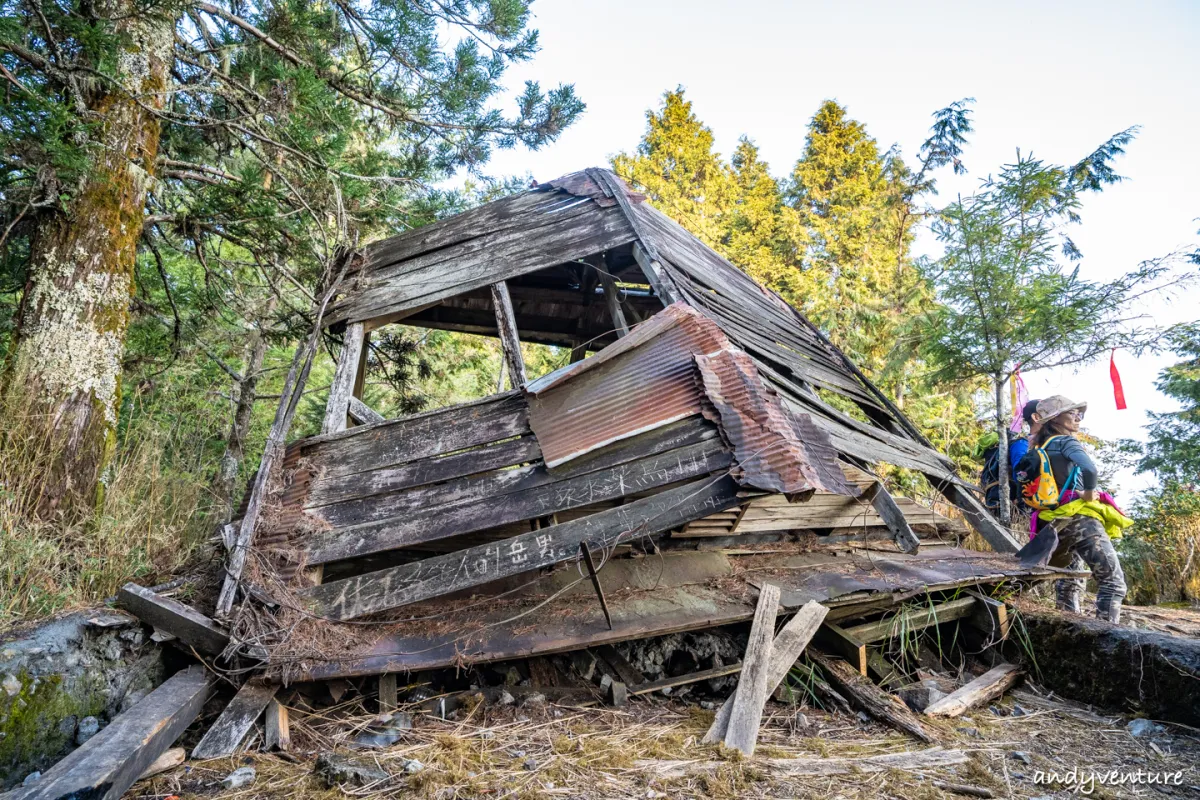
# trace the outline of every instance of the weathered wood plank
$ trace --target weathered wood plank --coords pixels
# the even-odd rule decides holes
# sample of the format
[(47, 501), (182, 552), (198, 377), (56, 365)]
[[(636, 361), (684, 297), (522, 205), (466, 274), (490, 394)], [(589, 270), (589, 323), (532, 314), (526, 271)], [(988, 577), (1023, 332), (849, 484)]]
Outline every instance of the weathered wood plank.
[(942, 480), (938, 480), (933, 476), (927, 476), (948, 501), (960, 509), (973, 529), (980, 534), (995, 551), (1001, 553), (1016, 553), (1021, 547), (1010, 532), (1003, 528), (971, 492), (965, 490), (955, 484)]
[(599, 271), (599, 276), (609, 314), (619, 338), (629, 334), (629, 327), (620, 300), (620, 292), (612, 275), (602, 267)]
[(262, 683), (251, 680), (243, 685), (193, 750), (191, 756), (194, 760), (205, 760), (233, 755), (280, 688), (276, 685)]
[(896, 697), (886, 693), (844, 661), (810, 649), (807, 656), (818, 664), (835, 688), (852, 700), (871, 716), (927, 743), (934, 741), (934, 735), (924, 723)]
[(689, 684), (723, 677), (738, 673), (742, 668), (742, 661), (726, 665), (679, 676), (665, 678), (629, 686), (628, 691), (629, 696), (635, 696), (673, 688)]
[(673, 451), (717, 438), (717, 430), (697, 416), (677, 424), (648, 432), (639, 437), (622, 441), (561, 467), (549, 471), (542, 462), (515, 469), (504, 468), (398, 492), (330, 504), (315, 510), (313, 515), (339, 528), (369, 522), (416, 515), (439, 515), (451, 507), (471, 503), (490, 502), (501, 496), (555, 484), (629, 463), (638, 459)]
[(345, 331), (343, 346), (339, 356), (336, 370), (329, 392), (322, 427), (322, 435), (346, 430), (349, 405), (356, 379), (364, 342), (364, 326), (361, 322), (348, 325)]
[(378, 690), (380, 713), (387, 713), (395, 710), (398, 705), (398, 692), (397, 677), (396, 673), (388, 672), (379, 676), (379, 681)]
[(315, 438), (296, 443), (315, 468), (324, 470), (327, 477), (341, 476), (409, 463), (530, 433), (527, 404), (519, 392), (510, 392), (482, 400), (409, 416), (373, 425), (350, 429), (327, 438)]
[(524, 436), (519, 438), (494, 443), (440, 457), (424, 459), (400, 466), (347, 475), (328, 477), (322, 475), (315, 478), (309, 491), (306, 506), (310, 508), (380, 494), (449, 481), (506, 467), (517, 466), (539, 460), (542, 454), (534, 436)]
[(771, 657), (773, 649), (775, 621), (779, 605), (780, 589), (772, 584), (765, 584), (760, 588), (758, 601), (743, 662), (743, 667), (732, 703), (732, 708), (724, 741), (727, 746), (738, 750), (748, 756), (754, 753), (764, 705), (774, 687), (768, 687)]
[[(775, 775), (794, 777), (803, 776), (832, 776), (848, 774), (874, 773), (895, 770), (921, 771), (963, 764), (969, 760), (968, 754), (961, 750), (945, 750), (939, 746), (922, 751), (889, 753), (871, 756), (838, 758), (833, 757), (770, 758), (754, 762), (757, 767)], [(653, 775), (662, 779), (680, 778), (690, 775), (714, 774), (728, 765), (727, 761), (676, 760), (672, 761), (640, 760), (634, 763), (641, 773)]]
[(874, 622), (866, 623), (848, 628), (844, 631), (849, 636), (865, 644), (882, 640), (906, 633), (968, 617), (975, 611), (977, 601), (974, 597), (968, 596), (932, 606), (925, 606)]
[(173, 769), (186, 761), (186, 750), (181, 747), (167, 749), (143, 771), (137, 780), (143, 780)]
[(707, 477), (628, 504), (509, 539), (365, 575), (325, 584), (301, 591), (311, 611), (336, 619), (349, 619), (487, 583), (497, 579), (578, 557), (579, 542), (589, 541), (603, 548), (639, 535), (652, 535), (737, 504), (739, 488), (730, 476), (714, 478)]
[[(767, 695), (772, 694), (783, 681), (819, 628), (828, 612), (827, 608), (814, 601), (810, 601), (795, 614), (775, 637), (767, 677)], [(713, 722), (702, 741), (709, 744), (714, 744), (725, 739), (733, 709), (732, 702), (726, 700), (718, 710)]]
[(879, 487), (872, 492), (871, 503), (873, 507), (893, 535), (895, 542), (903, 553), (915, 553), (919, 549), (920, 539), (914, 532), (901, 509), (883, 484), (877, 481), (873, 486)]
[(357, 397), (351, 396), (348, 401), (348, 413), (351, 419), (360, 425), (364, 425), (386, 421), (385, 417), (373, 409)]
[(307, 549), (307, 561), (315, 564), (394, 549), (547, 515), (656, 488), (728, 467), (732, 459), (719, 440), (712, 439), (697, 444), (617, 465), (607, 469), (494, 497), (482, 496), (478, 502), (461, 502), (445, 509), (433, 509), (421, 515), (411, 514), (316, 534)]
[(63, 800), (67, 798), (87, 798), (91, 800), (118, 800), (141, 775), (179, 736), (200, 712), (214, 685), (214, 679), (200, 666), (194, 666), (174, 675), (131, 708), (117, 716), (111, 723), (44, 773), (39, 780), (21, 794), (22, 800)]
[(620, 679), (628, 686), (636, 686), (645, 682), (645, 676), (639, 671), (611, 645), (603, 645), (595, 650), (613, 670)]
[(982, 705), (1001, 696), (1018, 682), (1024, 673), (1019, 666), (1005, 663), (992, 669), (961, 687), (945, 697), (929, 705), (924, 711), (925, 715), (933, 716), (956, 717), (975, 707)]
[(527, 382), (526, 370), (521, 352), (517, 323), (507, 285), (503, 280), (490, 286), (498, 333), (508, 371), (511, 387), (516, 390)]
[(212, 656), (220, 655), (229, 644), (229, 637), (226, 631), (212, 620), (194, 609), (173, 599), (158, 595), (148, 589), (133, 583), (128, 583), (117, 592), (116, 605), (130, 612), (146, 624), (176, 636), (179, 641), (205, 655)]
[(659, 262), (652, 259), (645, 251), (641, 244), (635, 242), (633, 249), (633, 255), (656, 294), (662, 301), (665, 307), (681, 299), (679, 292)]
[(290, 750), (291, 745), (289, 711), (287, 707), (279, 703), (278, 699), (272, 698), (268, 704), (265, 713), (265, 724), (264, 743), (267, 750), (276, 750), (284, 752)]
[(966, 593), (976, 599), (977, 605), (968, 618), (970, 624), (984, 634), (986, 643), (990, 645), (1007, 640), (1010, 632), (1011, 623), (1005, 603), (976, 591), (969, 591)]

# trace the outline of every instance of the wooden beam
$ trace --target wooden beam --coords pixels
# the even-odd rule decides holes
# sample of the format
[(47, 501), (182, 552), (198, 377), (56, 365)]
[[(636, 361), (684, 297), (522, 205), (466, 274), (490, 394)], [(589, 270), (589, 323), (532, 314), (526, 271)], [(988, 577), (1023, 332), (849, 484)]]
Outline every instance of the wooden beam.
[(738, 673), (742, 668), (742, 661), (731, 664), (674, 677), (670, 677), (648, 682), (641, 683), (628, 687), (628, 694), (632, 696), (641, 695), (685, 685), (718, 678)]
[(378, 694), (380, 713), (386, 713), (394, 711), (398, 705), (398, 694), (397, 675), (393, 672), (388, 672), (379, 676)]
[(348, 401), (348, 413), (351, 420), (360, 425), (369, 424), (386, 421), (385, 417), (370, 407), (358, 397), (351, 396)]
[(508, 539), (352, 578), (332, 582), (299, 591), (311, 611), (336, 619), (349, 619), (465, 589), (577, 557), (580, 541), (592, 541), (605, 548), (635, 536), (652, 535), (737, 504), (739, 487), (732, 478), (725, 476), (716, 478), (708, 477), (620, 506)]
[(1023, 670), (1015, 665), (1005, 663), (992, 669), (927, 707), (923, 712), (930, 716), (956, 717), (975, 707), (982, 705), (1001, 696), (1018, 682), (1023, 674)]
[(507, 286), (504, 280), (491, 285), (492, 300), (495, 312), (498, 332), (508, 369), (511, 387), (517, 389), (528, 381), (521, 351), (516, 320)]
[(209, 618), (192, 608), (171, 598), (160, 596), (146, 588), (129, 582), (118, 591), (115, 605), (128, 611), (146, 624), (173, 635), (184, 644), (207, 656), (219, 656), (229, 645), (229, 637), (226, 631)]
[(279, 685), (261, 683), (251, 680), (244, 684), (207, 731), (191, 753), (192, 760), (204, 760), (234, 755), (250, 730), (279, 690)]
[(603, 290), (608, 311), (618, 337), (623, 337), (629, 333), (629, 326), (621, 306), (620, 297), (620, 292), (613, 277), (606, 269), (607, 263), (606, 258), (605, 265), (597, 268), (600, 282)]
[(582, 559), (586, 567), (603, 612), (609, 630), (613, 629), (611, 614), (604, 593), (596, 567), (592, 557), (589, 544), (585, 541), (580, 543)]
[(665, 307), (680, 300), (680, 295), (660, 263), (651, 259), (639, 243), (635, 242), (633, 246), (633, 255), (646, 277)]
[(920, 540), (911, 527), (902, 510), (881, 482), (877, 481), (872, 485), (873, 489), (871, 499), (872, 506), (892, 534), (896, 544), (902, 552), (912, 554), (918, 551), (920, 544)]
[(264, 742), (266, 750), (276, 750), (284, 752), (290, 750), (291, 743), (290, 732), (289, 712), (288, 707), (280, 703), (275, 697), (268, 703), (265, 713), (265, 727)]
[(818, 644), (823, 648), (846, 660), (863, 676), (867, 676), (868, 660), (866, 644), (841, 627), (831, 622), (825, 622), (820, 628), (815, 637)]
[(946, 480), (927, 475), (947, 500), (960, 509), (969, 523), (997, 553), (1016, 553), (1021, 546), (1008, 530), (1003, 528), (972, 493)]
[(977, 604), (967, 619), (972, 626), (984, 634), (986, 643), (990, 645), (1007, 640), (1011, 629), (1011, 623), (1005, 603), (985, 595), (977, 591), (969, 590), (965, 593), (976, 599)]
[[(923, 751), (887, 753), (879, 755), (848, 757), (808, 757), (766, 758), (755, 762), (755, 770), (762, 770), (771, 775), (794, 777), (803, 776), (833, 776), (847, 774), (877, 773), (893, 770), (904, 770), (918, 772), (968, 763), (969, 755), (961, 750), (947, 750), (940, 747), (934, 747)], [(660, 779), (673, 779), (693, 775), (715, 775), (719, 770), (728, 768), (729, 762), (724, 760), (705, 761), (691, 759), (666, 761), (654, 760), (638, 760), (634, 765), (641, 775), (652, 775)]]
[(92, 800), (118, 800), (198, 716), (214, 685), (214, 679), (199, 665), (177, 673), (48, 770), (30, 788), (21, 790), (21, 800), (62, 800), (66, 798), (88, 798)]
[[(768, 694), (772, 694), (783, 681), (820, 626), (829, 609), (814, 601), (810, 601), (795, 614), (774, 639), (771, 658), (768, 670), (767, 687)], [(725, 739), (728, 729), (730, 716), (733, 710), (731, 701), (727, 700), (720, 707), (712, 724), (702, 741), (708, 744), (714, 744)]]
[(968, 596), (932, 606), (924, 606), (873, 622), (866, 623), (848, 628), (844, 632), (864, 644), (870, 643), (970, 616), (976, 607), (976, 598)]
[(852, 700), (871, 716), (925, 742), (934, 742), (933, 733), (896, 697), (886, 693), (844, 661), (810, 649), (807, 656), (819, 665), (834, 687)]
[(764, 584), (759, 591), (759, 596), (743, 663), (743, 667), (733, 699), (724, 741), (726, 745), (750, 756), (754, 754), (764, 706), (774, 688), (768, 685), (774, 640), (774, 631), (780, 596), (780, 588), (773, 584)]
[(333, 381), (330, 387), (321, 433), (326, 434), (339, 432), (346, 429), (349, 406), (357, 376), (365, 333), (363, 323), (357, 322), (347, 326)]
[(620, 679), (628, 686), (634, 686), (645, 682), (645, 676), (637, 669), (611, 645), (602, 645), (595, 650), (598, 654), (612, 669)]

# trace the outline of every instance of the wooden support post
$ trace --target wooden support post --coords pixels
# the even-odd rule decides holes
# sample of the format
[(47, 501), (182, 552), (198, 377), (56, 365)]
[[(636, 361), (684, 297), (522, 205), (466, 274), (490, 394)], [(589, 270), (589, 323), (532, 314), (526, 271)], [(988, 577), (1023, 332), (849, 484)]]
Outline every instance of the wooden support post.
[(274, 697), (268, 704), (265, 714), (265, 746), (267, 750), (289, 751), (291, 745), (289, 715), (288, 708), (280, 703)]
[(240, 689), (192, 751), (191, 757), (196, 760), (205, 760), (233, 755), (257, 720), (281, 687), (249, 680)]
[[(829, 610), (815, 601), (810, 601), (795, 614), (774, 639), (767, 675), (767, 695), (772, 694), (783, 681), (820, 626)], [(733, 703), (727, 700), (719, 709), (713, 722), (702, 741), (711, 744), (724, 740), (728, 731), (729, 722), (733, 709)]]
[(388, 713), (394, 711), (398, 705), (398, 685), (396, 673), (388, 672), (380, 675), (378, 689), (379, 707), (380, 713)]
[(592, 558), (589, 543), (585, 541), (580, 543), (582, 558), (585, 564), (595, 591), (598, 597), (609, 630), (613, 630), (611, 615), (609, 609), (597, 571), (596, 567)]
[(572, 348), (569, 359), (569, 363), (576, 363), (583, 360), (586, 358), (587, 352), (586, 344), (580, 343), (576, 343)]
[(107, 726), (44, 773), (30, 788), (19, 790), (21, 800), (61, 800), (65, 798), (89, 798), (93, 800), (118, 800), (149, 766), (155, 762), (198, 716), (215, 683), (202, 666), (196, 665), (176, 674), (126, 711), (121, 713)]
[(873, 717), (926, 742), (933, 742), (933, 733), (896, 697), (886, 693), (844, 661), (810, 649), (809, 658), (819, 665), (834, 687), (847, 696)]
[(872, 506), (893, 536), (894, 541), (902, 552), (912, 554), (918, 551), (920, 544), (919, 538), (912, 529), (906, 518), (894, 499), (880, 481), (875, 481), (863, 494), (869, 497)]
[(1006, 604), (976, 591), (968, 591), (967, 594), (975, 598), (977, 602), (976, 606), (967, 619), (973, 627), (983, 633), (988, 644), (993, 644), (1007, 640), (1011, 624)]
[(863, 676), (867, 676), (868, 664), (867, 648), (864, 643), (836, 624), (826, 621), (817, 632), (816, 641), (823, 648), (841, 657), (851, 664)]
[(845, 633), (854, 639), (865, 644), (888, 639), (901, 634), (960, 619), (970, 616), (976, 607), (976, 598), (967, 596), (933, 606), (925, 606), (877, 621), (846, 628)]
[(343, 345), (338, 361), (334, 378), (330, 388), (321, 433), (326, 434), (335, 433), (346, 429), (349, 410), (349, 403), (357, 377), (365, 336), (363, 323), (351, 323), (346, 327)]
[(502, 281), (491, 285), (491, 291), (498, 332), (509, 373), (510, 386), (518, 388), (528, 381), (521, 351), (517, 325), (510, 295), (505, 282)]
[(611, 645), (602, 645), (597, 648), (597, 652), (612, 669), (626, 686), (634, 686), (644, 682), (645, 676), (637, 669)]
[(603, 267), (597, 267), (600, 283), (603, 288), (606, 304), (615, 329), (619, 338), (623, 337), (629, 333), (629, 327), (622, 309), (620, 299), (620, 292), (613, 277), (607, 270), (607, 259), (604, 259)]
[(928, 706), (924, 711), (925, 715), (933, 716), (956, 717), (975, 707), (982, 705), (1001, 696), (1018, 682), (1024, 673), (1018, 666), (1005, 663), (994, 668), (943, 698)]
[(680, 294), (660, 263), (652, 259), (645, 251), (639, 243), (635, 242), (633, 246), (633, 255), (656, 294), (665, 307), (681, 299)]
[(780, 595), (780, 588), (772, 584), (763, 584), (760, 588), (756, 610), (743, 663), (743, 668), (734, 697), (724, 740), (726, 745), (736, 749), (748, 756), (754, 753), (764, 705), (774, 687), (768, 685), (774, 639), (774, 629)]

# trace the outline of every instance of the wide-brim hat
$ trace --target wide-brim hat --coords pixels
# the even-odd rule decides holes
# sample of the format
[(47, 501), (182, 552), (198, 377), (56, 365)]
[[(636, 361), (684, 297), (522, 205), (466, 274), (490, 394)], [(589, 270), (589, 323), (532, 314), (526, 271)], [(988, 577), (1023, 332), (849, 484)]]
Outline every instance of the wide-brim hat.
[(1086, 411), (1088, 406), (1087, 402), (1075, 402), (1064, 396), (1057, 395), (1042, 400), (1038, 403), (1037, 408), (1038, 421), (1043, 424), (1054, 418), (1071, 411), (1077, 410)]

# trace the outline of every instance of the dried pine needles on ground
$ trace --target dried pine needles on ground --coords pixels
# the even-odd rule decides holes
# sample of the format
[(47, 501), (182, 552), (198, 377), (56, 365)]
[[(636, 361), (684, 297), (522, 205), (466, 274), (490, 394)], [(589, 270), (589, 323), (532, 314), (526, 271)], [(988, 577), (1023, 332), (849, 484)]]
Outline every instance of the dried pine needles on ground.
[[(566, 708), (533, 699), (518, 707), (480, 704), (459, 710), (455, 721), (420, 714), (392, 747), (352, 750), (354, 740), (380, 721), (355, 703), (308, 713), (292, 710), (293, 755), (250, 754), (185, 765), (136, 785), (126, 797), (159, 800), (167, 796), (304, 800), (335, 797), (502, 798), (768, 798), (945, 798), (966, 796), (1027, 798), (1052, 795), (1071, 787), (1044, 783), (1050, 771), (1185, 773), (1181, 787), (1146, 786), (1096, 787), (1096, 797), (1195, 796), (1200, 748), (1198, 731), (1169, 725), (1135, 737), (1120, 718), (1100, 716), (1085, 707), (1041, 695), (1033, 688), (1012, 693), (1004, 702), (955, 720), (934, 721), (942, 746), (924, 748), (880, 725), (852, 716), (770, 702), (756, 755), (749, 760), (721, 747), (700, 745), (713, 713), (674, 701), (654, 699), (636, 701), (623, 710)], [(335, 751), (366, 769), (362, 780), (331, 786), (313, 771), (320, 754)], [(256, 770), (252, 784), (225, 790), (219, 784), (233, 769), (249, 765)]]

